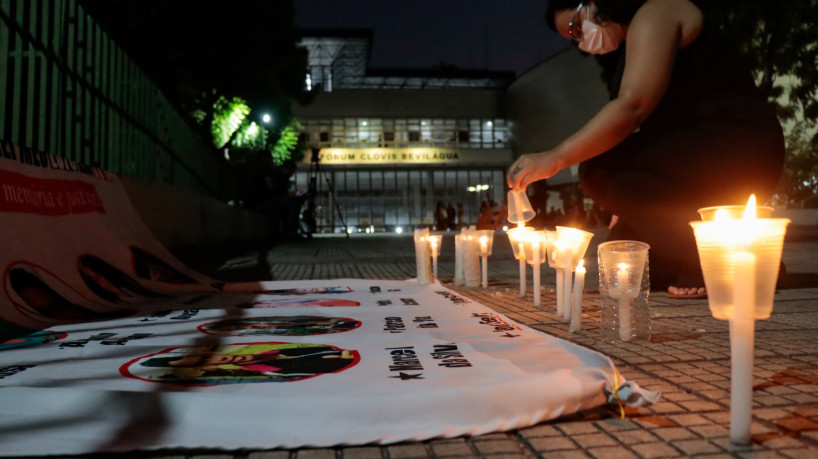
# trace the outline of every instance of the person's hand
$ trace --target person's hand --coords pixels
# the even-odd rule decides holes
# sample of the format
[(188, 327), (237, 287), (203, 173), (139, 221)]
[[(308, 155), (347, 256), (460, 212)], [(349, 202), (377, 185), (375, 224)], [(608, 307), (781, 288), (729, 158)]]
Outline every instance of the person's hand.
[(556, 153), (552, 150), (548, 151), (521, 155), (512, 165), (509, 170), (507, 177), (507, 183), (511, 189), (524, 189), (533, 182), (549, 178), (557, 174), (562, 167), (559, 165)]

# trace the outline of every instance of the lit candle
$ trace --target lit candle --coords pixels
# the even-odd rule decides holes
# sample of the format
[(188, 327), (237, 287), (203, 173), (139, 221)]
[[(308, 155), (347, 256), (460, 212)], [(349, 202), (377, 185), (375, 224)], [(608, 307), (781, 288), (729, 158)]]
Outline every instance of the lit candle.
[(572, 300), (572, 283), (571, 285), (573, 268), (572, 258), (573, 258), (571, 250), (565, 250), (563, 253), (563, 261), (562, 263), (564, 272), (563, 281), (563, 301), (564, 303), (562, 308), (563, 316), (563, 321), (567, 322), (571, 322), (572, 310), (571, 302)]
[(754, 351), (754, 320), (768, 318), (772, 310), (776, 281), (788, 219), (756, 218), (755, 199), (752, 195), (740, 219), (735, 211), (735, 206), (725, 206), (698, 210), (704, 218), (706, 214), (710, 219), (691, 222), (694, 232), (708, 296), (708, 303), (714, 318), (730, 320), (731, 360), (731, 378), (730, 439), (733, 444), (749, 444), (751, 438), (753, 357)]
[(732, 261), (735, 268), (735, 280), (733, 285), (734, 311), (733, 317), (730, 321), (731, 361), (731, 414), (730, 433), (731, 441), (737, 444), (748, 444), (750, 440), (750, 428), (752, 417), (752, 391), (754, 348), (754, 303), (756, 259), (755, 254), (745, 251), (740, 251), (733, 254)]
[(631, 314), (630, 302), (632, 298), (630, 285), (629, 272), (629, 266), (625, 263), (619, 263), (617, 271), (617, 294), (619, 301), (618, 314), (620, 326), (619, 330), (620, 334), (620, 338), (624, 341), (630, 341), (632, 337)]
[(431, 270), (429, 258), (428, 233), (428, 229), (420, 230), (416, 229), (414, 238), (416, 258), (416, 265), (418, 281), (423, 284), (427, 284), (431, 282)]
[(579, 332), (581, 328), (582, 299), (586, 272), (583, 260), (580, 261), (576, 268), (573, 291), (572, 313), (570, 331), (573, 333)]
[(463, 235), (458, 233), (455, 237), (455, 274), (454, 281), (455, 285), (462, 285), (465, 283), (463, 269)]
[(432, 262), (432, 269), (433, 277), (436, 281), (438, 278), (438, 265), (437, 263), (439, 251), (439, 246), (442, 236), (429, 236), (428, 241), (429, 239)]
[(479, 287), (481, 278), (480, 267), (480, 254), (477, 245), (477, 241), (470, 231), (463, 239), (463, 258), (464, 280), (466, 287)]
[(564, 260), (563, 254), (567, 249), (561, 240), (557, 239), (555, 242), (555, 248), (553, 253), (556, 266), (556, 273), (557, 307), (556, 311), (557, 315), (563, 315), (564, 305), (564, 268), (562, 264)]
[[(519, 259), (520, 288), (520, 297), (523, 298), (526, 296), (526, 261), (524, 257)], [(523, 242), (519, 242), (519, 250), (524, 253)]]
[(534, 305), (539, 307), (541, 304), (541, 295), (540, 260), (539, 258), (540, 246), (539, 242), (536, 238), (532, 243), (532, 265), (533, 271)]
[(526, 235), (534, 231), (533, 228), (525, 227), (521, 222), (516, 227), (506, 231), (512, 250), (514, 257), (519, 260), (520, 284), (520, 297), (524, 299), (526, 292), (526, 250), (525, 246), (527, 238)]
[(488, 240), (487, 236), (482, 236), (479, 238), (480, 248), (480, 252), (482, 260), (482, 287), (486, 289), (488, 284), (487, 277), (487, 254)]

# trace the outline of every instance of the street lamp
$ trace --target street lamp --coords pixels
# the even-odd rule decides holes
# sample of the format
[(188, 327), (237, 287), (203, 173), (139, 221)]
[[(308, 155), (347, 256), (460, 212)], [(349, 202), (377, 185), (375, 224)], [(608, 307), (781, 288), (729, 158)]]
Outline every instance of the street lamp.
[(262, 150), (266, 148), (266, 130), (265, 125), (270, 124), (270, 123), (272, 119), (271, 115), (267, 113), (266, 113), (262, 115), (262, 116), (261, 132)]

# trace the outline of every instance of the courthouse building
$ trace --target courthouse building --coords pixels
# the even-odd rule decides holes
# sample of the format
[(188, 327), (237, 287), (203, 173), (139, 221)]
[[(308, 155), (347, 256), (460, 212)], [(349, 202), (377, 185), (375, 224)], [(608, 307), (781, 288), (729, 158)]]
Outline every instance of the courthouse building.
[[(308, 152), (296, 175), (296, 187), (307, 190), (311, 176), (317, 181), (316, 216), (318, 227), (324, 231), (343, 231), (344, 224), (354, 231), (391, 231), (432, 224), (435, 207), (439, 204), (456, 208), (462, 204), (462, 224), (475, 224), (481, 204), (488, 200), (500, 205), (506, 194), (505, 171), (518, 154), (553, 145), (563, 133), (586, 117), (589, 111), (588, 94), (568, 95), (578, 106), (566, 116), (529, 102), (539, 100), (539, 104), (561, 103), (542, 95), (551, 78), (547, 68), (565, 66), (559, 62), (553, 62), (540, 72), (526, 72), (536, 77), (516, 79), (514, 72), (466, 70), (445, 67), (429, 69), (376, 69), (367, 67), (371, 38), (370, 31), (344, 30), (340, 31), (305, 31), (301, 45), (309, 51), (309, 72), (306, 83), (315, 98), (310, 104), (294, 107), (294, 114), (301, 121)], [(560, 117), (555, 129), (541, 129), (542, 113)], [(598, 103), (601, 92), (592, 91), (590, 110)], [(583, 59), (574, 51), (558, 55), (571, 54), (570, 59)], [(599, 72), (593, 71), (584, 80), (594, 80)], [(572, 181), (569, 173), (557, 181)], [(560, 78), (573, 79), (569, 72)], [(517, 131), (527, 138), (515, 137)], [(510, 113), (520, 120), (511, 121)]]

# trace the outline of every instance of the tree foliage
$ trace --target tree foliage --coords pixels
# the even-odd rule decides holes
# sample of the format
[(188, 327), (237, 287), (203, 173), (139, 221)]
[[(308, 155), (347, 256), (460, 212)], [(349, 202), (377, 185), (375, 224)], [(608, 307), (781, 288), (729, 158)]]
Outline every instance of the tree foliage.
[[(227, 2), (212, 0), (80, 0), (83, 7), (103, 28), (185, 113), (198, 115), (195, 119), (201, 127), (201, 132), (208, 137), (221, 100), (230, 101), (239, 98), (255, 111), (273, 113), (281, 128), (287, 124), (292, 100), (305, 97), (303, 79), (306, 72), (306, 51), (296, 46), (299, 38), (295, 25), (293, 0), (244, 0), (240, 2)], [(225, 138), (213, 138), (215, 146), (222, 146)]]
[(785, 169), (777, 195), (778, 203), (793, 207), (818, 207), (818, 116), (818, 0), (704, 0), (699, 3), (710, 18), (738, 43), (742, 52), (754, 69), (758, 86), (774, 108), (785, 129), (787, 148)]
[(818, 118), (818, 40), (818, 0), (710, 0), (704, 3), (714, 21), (739, 43), (743, 53), (755, 70), (758, 84), (761, 90), (776, 107), (781, 120), (793, 119), (798, 112), (802, 112), (805, 120), (815, 122)]

